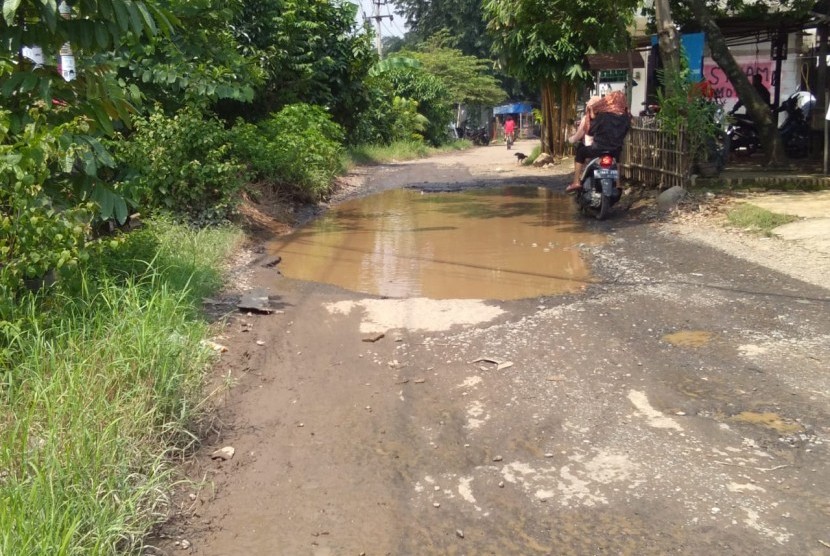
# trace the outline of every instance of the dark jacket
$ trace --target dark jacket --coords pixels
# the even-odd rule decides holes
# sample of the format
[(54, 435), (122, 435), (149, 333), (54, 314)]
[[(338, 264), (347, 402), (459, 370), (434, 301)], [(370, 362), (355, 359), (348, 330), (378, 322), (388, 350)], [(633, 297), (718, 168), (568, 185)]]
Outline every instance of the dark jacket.
[(627, 114), (620, 115), (604, 112), (596, 115), (592, 120), (589, 133), (593, 138), (593, 143), (592, 147), (597, 150), (608, 151), (618, 151), (622, 148), (625, 137), (630, 127), (630, 116)]

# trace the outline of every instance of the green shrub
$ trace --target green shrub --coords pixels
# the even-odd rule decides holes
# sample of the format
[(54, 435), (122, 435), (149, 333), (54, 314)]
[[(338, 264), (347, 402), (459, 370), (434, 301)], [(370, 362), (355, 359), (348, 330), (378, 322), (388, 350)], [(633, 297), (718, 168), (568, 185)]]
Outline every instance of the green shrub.
[(353, 146), (364, 145), (390, 145), (397, 142), (406, 141), (423, 141), (428, 128), (429, 120), (419, 112), (419, 106), (418, 101), (398, 95), (390, 78), (374, 77), (368, 87), (368, 93), (371, 99), (370, 108), (363, 112), (361, 116), (349, 137), (349, 144)]
[(449, 141), (448, 126), (454, 120), (452, 105), (450, 101), (451, 94), (440, 79), (418, 68), (403, 67), (391, 69), (388, 73), (388, 77), (391, 81), (395, 95), (416, 101), (419, 113), (425, 118), (426, 126), (423, 133), (425, 139), (433, 146), (439, 146)]
[(245, 182), (244, 167), (235, 156), (230, 141), (230, 134), (218, 119), (206, 115), (195, 107), (185, 107), (169, 118), (158, 109), (146, 119), (135, 121), (135, 133), (127, 140), (114, 143), (118, 159), (130, 168), (125, 178), (139, 210), (153, 212), (159, 210), (182, 216), (195, 224), (211, 224), (227, 220), (235, 208), (239, 190)]
[(304, 104), (293, 104), (285, 107), (278, 113), (256, 126), (240, 122), (234, 127), (235, 148), (240, 158), (248, 163), (256, 179), (270, 183), (287, 194), (301, 200), (315, 202), (326, 198), (330, 194), (333, 181), (343, 167), (343, 131), (321, 107)]
[(82, 254), (95, 206), (82, 201), (70, 206), (61, 202), (62, 196), (55, 181), (49, 182), (56, 174), (68, 174), (62, 170), (66, 160), (74, 160), (75, 144), (64, 145), (64, 138), (77, 132), (84, 122), (74, 121), (58, 126), (49, 126), (41, 113), (34, 109), (30, 113), (31, 121), (16, 135), (10, 135), (11, 117), (9, 112), (0, 110), (0, 296), (8, 298), (21, 288), (25, 279), (38, 279), (50, 271), (76, 264)]

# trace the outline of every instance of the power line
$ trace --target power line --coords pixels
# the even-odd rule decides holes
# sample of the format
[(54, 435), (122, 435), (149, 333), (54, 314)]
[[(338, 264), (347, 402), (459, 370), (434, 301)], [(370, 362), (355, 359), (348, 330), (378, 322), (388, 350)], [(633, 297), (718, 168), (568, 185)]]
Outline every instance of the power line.
[(383, 15), (380, 10), (382, 6), (387, 6), (387, 0), (373, 0), (373, 14), (370, 18), (375, 20), (376, 28), (376, 45), (379, 57), (382, 57), (382, 29), (381, 24), (382, 20), (387, 18), (393, 21), (393, 16), (390, 14)]

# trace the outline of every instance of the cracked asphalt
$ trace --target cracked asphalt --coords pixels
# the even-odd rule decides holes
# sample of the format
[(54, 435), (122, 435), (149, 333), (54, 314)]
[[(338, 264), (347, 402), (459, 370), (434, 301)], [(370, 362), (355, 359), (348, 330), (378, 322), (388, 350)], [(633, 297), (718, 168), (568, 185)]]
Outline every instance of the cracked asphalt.
[[(579, 225), (607, 237), (605, 245), (580, 247), (594, 277), (581, 292), (513, 301), (386, 299), (280, 276), (270, 269), (254, 267), (249, 283), (270, 293), (284, 313), (265, 316), (231, 314), (220, 342), (229, 347), (216, 372), (235, 381), (218, 410), (220, 426), (183, 470), (197, 482), (181, 487), (181, 513), (166, 528), (157, 553), (176, 553), (185, 539), (192, 554), (385, 555), (705, 554), (830, 555), (830, 291), (676, 233), (659, 222), (647, 222), (619, 209), (608, 222), (579, 221)], [(431, 160), (380, 168), (344, 197), (367, 194), (383, 188), (435, 184), (471, 187), (509, 182), (548, 187), (558, 196), (568, 182), (567, 168), (516, 168), (503, 150), (490, 147)], [(212, 461), (209, 454), (227, 444), (237, 449), (231, 462)]]

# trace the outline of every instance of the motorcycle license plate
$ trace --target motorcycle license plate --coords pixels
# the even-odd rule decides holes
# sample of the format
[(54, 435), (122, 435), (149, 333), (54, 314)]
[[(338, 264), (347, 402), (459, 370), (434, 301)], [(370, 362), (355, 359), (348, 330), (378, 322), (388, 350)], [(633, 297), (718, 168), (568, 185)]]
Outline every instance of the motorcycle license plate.
[(618, 179), (618, 170), (614, 169), (596, 169), (594, 172), (595, 177), (601, 179), (603, 178)]

